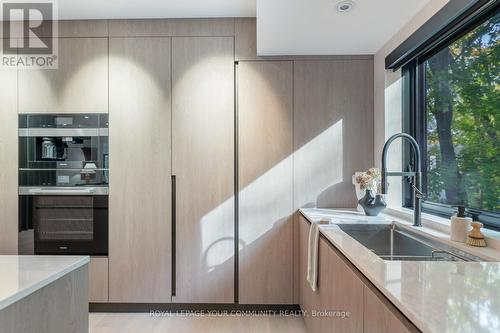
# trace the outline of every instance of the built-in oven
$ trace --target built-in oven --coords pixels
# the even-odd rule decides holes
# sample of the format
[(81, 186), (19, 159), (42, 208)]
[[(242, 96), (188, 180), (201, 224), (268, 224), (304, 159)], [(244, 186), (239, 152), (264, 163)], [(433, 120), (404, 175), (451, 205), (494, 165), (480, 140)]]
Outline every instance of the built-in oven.
[[(26, 225), (26, 230), (32, 228), (33, 246), (33, 254), (45, 254), (108, 255), (108, 195), (78, 194), (76, 190), (73, 194), (69, 194), (61, 192), (62, 193), (42, 193), (21, 196), (27, 217), (26, 222), (32, 226)], [(49, 189), (48, 192), (56, 192)]]
[(90, 255), (108, 255), (108, 194), (109, 172), (108, 131), (108, 117), (104, 114), (57, 115), (21, 115), (19, 121), (19, 232), (19, 254), (67, 254)]

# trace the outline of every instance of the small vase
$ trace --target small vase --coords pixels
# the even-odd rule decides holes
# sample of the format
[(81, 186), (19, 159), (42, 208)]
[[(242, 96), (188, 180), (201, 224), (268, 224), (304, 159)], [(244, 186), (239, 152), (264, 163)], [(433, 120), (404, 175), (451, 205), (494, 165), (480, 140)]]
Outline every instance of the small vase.
[[(357, 176), (358, 176), (364, 173), (362, 172), (356, 172), (352, 177), (352, 184), (354, 185), (356, 198), (358, 202), (365, 194), (365, 191), (361, 189), (359, 184), (356, 181)], [(357, 211), (362, 212), (363, 212), (363, 208), (358, 203), (357, 207)]]
[(367, 189), (363, 198), (361, 198), (358, 202), (365, 212), (366, 216), (376, 216), (386, 207), (386, 203), (382, 196), (383, 195), (378, 194), (374, 196), (372, 190)]

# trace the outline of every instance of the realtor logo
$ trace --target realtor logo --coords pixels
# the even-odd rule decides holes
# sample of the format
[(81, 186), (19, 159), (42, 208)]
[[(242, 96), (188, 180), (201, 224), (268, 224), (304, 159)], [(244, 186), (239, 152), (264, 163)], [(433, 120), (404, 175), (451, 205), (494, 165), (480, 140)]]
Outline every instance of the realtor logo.
[(29, 2), (25, 2), (14, 0), (3, 0), (1, 4), (2, 30), (2, 67), (41, 68), (56, 68), (57, 64), (57, 23), (55, 2), (51, 0), (32, 0)]

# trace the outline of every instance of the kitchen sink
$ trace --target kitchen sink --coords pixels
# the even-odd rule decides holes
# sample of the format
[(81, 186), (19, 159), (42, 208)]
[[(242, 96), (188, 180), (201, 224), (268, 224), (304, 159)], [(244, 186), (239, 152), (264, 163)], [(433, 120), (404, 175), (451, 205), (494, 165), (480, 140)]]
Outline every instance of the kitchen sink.
[(389, 224), (338, 224), (338, 227), (347, 234), (385, 260), (412, 261), (482, 261), (481, 259), (451, 246), (426, 237), (416, 233), (408, 229), (401, 227), (395, 223)]

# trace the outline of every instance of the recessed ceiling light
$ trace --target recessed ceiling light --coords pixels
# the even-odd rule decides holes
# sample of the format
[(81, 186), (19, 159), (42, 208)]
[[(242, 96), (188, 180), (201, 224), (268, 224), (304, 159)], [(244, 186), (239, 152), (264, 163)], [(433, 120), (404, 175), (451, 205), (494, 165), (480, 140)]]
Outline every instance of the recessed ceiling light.
[(342, 1), (338, 2), (336, 6), (337, 12), (341, 13), (345, 13), (351, 11), (355, 5), (353, 1), (347, 0), (346, 1)]

